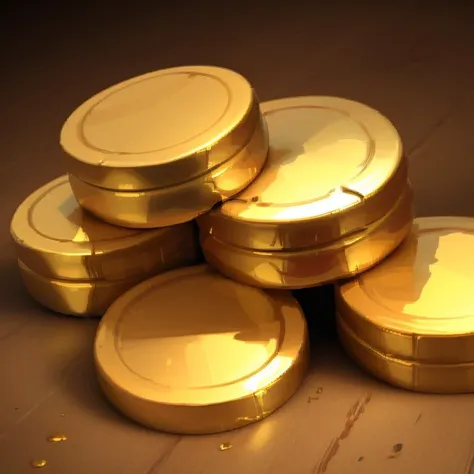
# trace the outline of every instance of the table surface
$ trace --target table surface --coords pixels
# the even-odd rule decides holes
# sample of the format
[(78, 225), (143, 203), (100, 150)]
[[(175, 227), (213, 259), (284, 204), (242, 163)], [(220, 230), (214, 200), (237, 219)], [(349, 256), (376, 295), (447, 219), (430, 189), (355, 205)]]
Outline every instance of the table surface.
[[(326, 474), (385, 473), (474, 474), (474, 395), (432, 396), (397, 390), (363, 373), (345, 356), (329, 330), (320, 324), (331, 305), (327, 302), (311, 315), (313, 338), (312, 368), (302, 388), (282, 409), (264, 421), (242, 429), (218, 435), (198, 437), (173, 436), (144, 429), (117, 414), (100, 395), (93, 370), (92, 347), (97, 321), (62, 317), (47, 312), (31, 301), (22, 287), (7, 226), (16, 207), (34, 188), (65, 172), (58, 143), (59, 130), (66, 116), (88, 96), (125, 78), (159, 68), (183, 64), (212, 64), (234, 68), (250, 78), (262, 100), (298, 95), (338, 95), (367, 103), (385, 113), (399, 129), (410, 161), (410, 175), (416, 194), (415, 202), (417, 215), (474, 215), (474, 137), (471, 114), (474, 98), (474, 76), (472, 14), (470, 7), (445, 6), (411, 7), (352, 5), (334, 1), (323, 7), (310, 2), (291, 2), (291, 8), (259, 1), (248, 7), (245, 2), (208, 9), (177, 4), (146, 9), (136, 4), (111, 9), (104, 6), (42, 10), (39, 5), (4, 12), (1, 129), (2, 137), (0, 233), (0, 472), (7, 474), (31, 473), (30, 461), (44, 459), (49, 474), (238, 474)], [(63, 443), (49, 443), (46, 437), (61, 432), (68, 437)], [(310, 304), (315, 309), (323, 296), (313, 295)], [(231, 443), (230, 450), (219, 451), (220, 443)]]

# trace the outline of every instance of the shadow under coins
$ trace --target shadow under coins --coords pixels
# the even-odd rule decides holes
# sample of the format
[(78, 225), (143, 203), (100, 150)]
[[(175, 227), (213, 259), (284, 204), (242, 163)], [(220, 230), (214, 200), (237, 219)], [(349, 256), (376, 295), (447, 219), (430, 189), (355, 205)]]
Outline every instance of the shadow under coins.
[(335, 316), (335, 291), (333, 285), (325, 285), (317, 287), (292, 291), (293, 295), (299, 303), (304, 313), (307, 322), (310, 341), (315, 343), (321, 339), (337, 340), (337, 334)]

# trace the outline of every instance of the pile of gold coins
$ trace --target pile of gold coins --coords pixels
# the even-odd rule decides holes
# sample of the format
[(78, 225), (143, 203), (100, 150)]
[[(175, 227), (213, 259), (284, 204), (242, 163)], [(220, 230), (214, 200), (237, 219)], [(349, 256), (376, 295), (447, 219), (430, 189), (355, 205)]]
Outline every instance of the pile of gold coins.
[(469, 255), (474, 249), (474, 219), (450, 217), (414, 218), (407, 162), (397, 130), (383, 115), (365, 105), (341, 98), (313, 96), (281, 99), (260, 103), (249, 81), (236, 72), (216, 67), (196, 66), (161, 70), (122, 82), (92, 97), (73, 112), (63, 126), (60, 139), (69, 173), (41, 187), (18, 206), (10, 228), (18, 253), (18, 264), (28, 292), (42, 305), (58, 313), (79, 316), (102, 316), (96, 336), (94, 355), (99, 381), (109, 402), (131, 419), (158, 430), (186, 434), (216, 433), (261, 420), (282, 406), (301, 386), (309, 367), (310, 348), (306, 318), (318, 317), (318, 307), (305, 316), (291, 290), (334, 285), (336, 296), (335, 314), (340, 340), (347, 353), (365, 370), (394, 385), (418, 391), (459, 393), (474, 391), (474, 302), (470, 293), (473, 271)]

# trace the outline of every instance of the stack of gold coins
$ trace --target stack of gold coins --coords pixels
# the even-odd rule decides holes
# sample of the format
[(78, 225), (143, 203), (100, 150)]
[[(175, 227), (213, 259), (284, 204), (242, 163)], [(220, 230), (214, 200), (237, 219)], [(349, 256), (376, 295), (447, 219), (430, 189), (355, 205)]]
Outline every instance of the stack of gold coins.
[(73, 192), (82, 206), (106, 222), (132, 228), (152, 228), (174, 225), (192, 220), (222, 201), (231, 198), (255, 179), (265, 162), (268, 150), (267, 131), (254, 90), (246, 79), (233, 71), (216, 67), (194, 66), (167, 69), (137, 77), (118, 84), (94, 96), (75, 110), (64, 124), (61, 134), (61, 144), (68, 158), (68, 169)]
[(102, 222), (80, 208), (72, 192), (67, 176), (63, 176), (47, 184), (31, 194), (17, 209), (11, 222), (11, 231), (17, 250), (19, 267), (28, 291), (41, 304), (59, 313), (81, 316), (101, 316), (116, 298), (142, 280), (154, 274), (199, 261), (200, 252), (194, 225), (189, 223), (167, 228), (145, 231), (120, 228)]
[(341, 341), (349, 354), (366, 370), (381, 379), (400, 387), (418, 391), (441, 393), (458, 393), (474, 391), (474, 301), (472, 297), (474, 274), (472, 259), (474, 251), (474, 218), (460, 217), (415, 218), (412, 232), (402, 245), (387, 259), (378, 266), (349, 282), (341, 283), (337, 288), (337, 323)]
[[(108, 400), (127, 416), (154, 429), (185, 434), (213, 433), (236, 428), (265, 418), (289, 400), (301, 384), (309, 366), (309, 338), (305, 314), (290, 290), (306, 289), (304, 307), (308, 320), (324, 315), (336, 326), (345, 349), (368, 371), (396, 385), (424, 391), (455, 392), (474, 390), (473, 317), (465, 292), (472, 278), (466, 255), (474, 249), (474, 219), (420, 219), (413, 225), (412, 193), (400, 136), (388, 119), (366, 105), (340, 98), (315, 96), (280, 99), (260, 104), (250, 82), (235, 71), (209, 66), (187, 66), (158, 71), (122, 82), (92, 97), (73, 112), (63, 126), (60, 140), (65, 153), (69, 173), (33, 193), (18, 209), (12, 221), (12, 233), (18, 249), (19, 264), (28, 290), (39, 302), (57, 312), (78, 315), (103, 315), (94, 345), (98, 379)], [(321, 289), (318, 300), (310, 292), (315, 287)], [(334, 290), (337, 312), (334, 318)]]
[(286, 402), (298, 389), (306, 374), (309, 358), (309, 352), (306, 322), (299, 306), (288, 292), (269, 292), (243, 285), (223, 277), (206, 264), (168, 272), (140, 284), (115, 301), (101, 321), (95, 343), (95, 358), (100, 384), (109, 400), (125, 415), (147, 426), (165, 431), (183, 434), (215, 433), (241, 427), (265, 418)]
[(408, 234), (412, 221), (412, 191), (407, 178), (407, 165), (398, 133), (392, 124), (375, 110), (356, 102), (332, 97), (301, 97), (264, 102), (261, 107), (268, 126), (270, 146), (268, 162), (257, 179), (241, 193), (198, 219), (201, 232), (201, 244), (205, 258), (225, 275), (238, 281), (263, 288), (294, 289), (316, 286), (362, 272), (378, 263), (396, 248)]
[(269, 147), (267, 127), (255, 93), (247, 80), (232, 71), (210, 67), (183, 67), (160, 71), (123, 82), (91, 98), (72, 113), (61, 130), (61, 144), (66, 153), (69, 174), (37, 190), (18, 209), (12, 221), (12, 234), (18, 248), (19, 265), (28, 290), (41, 304), (57, 312), (78, 315), (103, 315), (95, 341), (95, 360), (100, 383), (108, 400), (126, 415), (152, 428), (179, 433), (212, 433), (236, 428), (265, 418), (279, 408), (296, 392), (306, 375), (309, 359), (309, 341), (306, 321), (302, 309), (290, 292), (269, 292), (229, 280), (207, 264), (199, 265), (201, 255), (194, 219), (242, 191), (258, 176), (266, 162)]

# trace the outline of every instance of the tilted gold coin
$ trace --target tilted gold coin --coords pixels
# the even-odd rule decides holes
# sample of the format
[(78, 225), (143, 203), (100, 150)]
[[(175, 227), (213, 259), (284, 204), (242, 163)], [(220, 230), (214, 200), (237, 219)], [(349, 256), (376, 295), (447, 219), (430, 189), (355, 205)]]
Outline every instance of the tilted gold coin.
[(207, 174), (233, 157), (250, 141), (260, 117), (258, 100), (249, 82), (238, 73), (224, 68), (205, 66), (185, 66), (156, 71), (124, 81), (99, 93), (85, 102), (72, 113), (63, 126), (60, 141), (66, 153), (68, 171), (82, 181), (97, 186), (118, 191), (139, 191), (167, 187), (184, 183)]
[(474, 285), (474, 268), (472, 264), (474, 251), (474, 217), (427, 217), (416, 219), (410, 236), (391, 256), (369, 271), (351, 281), (342, 283), (336, 290), (338, 311), (348, 327), (361, 339), (378, 351), (402, 359), (434, 364), (474, 363), (474, 300), (472, 296)]
[(349, 355), (362, 367), (376, 377), (393, 385), (415, 391), (431, 393), (467, 393), (474, 392), (474, 361), (463, 363), (429, 363), (412, 360), (406, 360), (385, 354), (371, 347), (368, 343), (357, 336), (342, 317), (338, 316), (338, 331), (341, 342)]
[(298, 97), (261, 103), (261, 108), (268, 125), (270, 150), (266, 165), (256, 180), (238, 195), (199, 218), (198, 223), (202, 231), (227, 244), (257, 251), (300, 250), (329, 244), (363, 230), (380, 219), (394, 207), (407, 184), (407, 164), (402, 152), (401, 140), (394, 126), (378, 112), (360, 103), (333, 97)]
[(408, 185), (392, 210), (380, 219), (358, 232), (353, 233), (328, 244), (295, 251), (258, 251), (240, 248), (219, 240), (212, 234), (201, 233), (201, 245), (206, 260), (226, 276), (246, 284), (263, 288), (286, 289), (298, 289), (316, 286), (360, 273), (374, 266), (393, 251), (410, 232), (413, 216), (412, 189)]
[(23, 281), (28, 292), (36, 301), (46, 308), (58, 313), (65, 315), (85, 317), (100, 317), (117, 298), (149, 275), (142, 275), (120, 280), (63, 280), (47, 278), (33, 271), (19, 260), (18, 264)]
[(265, 418), (286, 402), (299, 387), (306, 373), (309, 352), (306, 323), (299, 305), (289, 292), (267, 292), (239, 284), (220, 275), (206, 264), (166, 273), (139, 284), (121, 297), (110, 307), (100, 324), (95, 341), (95, 358), (100, 384), (111, 403), (127, 416), (145, 425), (159, 430), (184, 434), (199, 434), (220, 432), (243, 426)]
[(175, 225), (190, 221), (222, 201), (230, 198), (243, 189), (257, 177), (265, 163), (268, 152), (268, 135), (265, 122), (260, 118), (249, 142), (230, 159), (206, 174), (178, 185), (143, 191), (117, 191), (106, 189), (89, 184), (71, 175), (70, 182), (75, 195), (82, 206), (105, 221), (121, 226), (133, 228), (154, 228)]
[(192, 223), (150, 231), (140, 231), (121, 228), (104, 223), (82, 209), (73, 194), (67, 176), (61, 176), (35, 191), (20, 204), (11, 221), (11, 233), (16, 245), (18, 256), (25, 266), (34, 272), (46, 278), (69, 280), (104, 280), (115, 281), (167, 270), (196, 262), (200, 256), (195, 229)]

